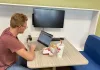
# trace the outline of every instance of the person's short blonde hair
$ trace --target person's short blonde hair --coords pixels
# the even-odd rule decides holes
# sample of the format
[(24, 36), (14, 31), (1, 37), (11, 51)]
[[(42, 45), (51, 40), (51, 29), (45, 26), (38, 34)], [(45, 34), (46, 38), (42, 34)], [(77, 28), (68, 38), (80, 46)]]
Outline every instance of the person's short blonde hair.
[(27, 16), (21, 13), (16, 13), (12, 15), (10, 22), (10, 26), (13, 28), (15, 28), (19, 26), (22, 26), (25, 22), (26, 21), (28, 20)]

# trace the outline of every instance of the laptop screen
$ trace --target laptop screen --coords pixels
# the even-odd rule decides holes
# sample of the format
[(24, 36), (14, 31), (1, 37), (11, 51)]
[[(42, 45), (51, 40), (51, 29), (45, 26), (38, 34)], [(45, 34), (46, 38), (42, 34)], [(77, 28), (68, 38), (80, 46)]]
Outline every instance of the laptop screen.
[(47, 48), (49, 46), (52, 39), (53, 35), (48, 33), (44, 31), (41, 31), (40, 36), (39, 34), (38, 42), (39, 42), (46, 46)]

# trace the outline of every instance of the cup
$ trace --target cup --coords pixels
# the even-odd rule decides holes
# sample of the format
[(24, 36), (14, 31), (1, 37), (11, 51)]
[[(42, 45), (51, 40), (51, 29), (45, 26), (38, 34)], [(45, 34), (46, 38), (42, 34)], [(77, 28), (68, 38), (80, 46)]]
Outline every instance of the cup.
[(57, 52), (57, 46), (54, 44), (53, 43), (50, 47), (50, 51), (55, 55)]

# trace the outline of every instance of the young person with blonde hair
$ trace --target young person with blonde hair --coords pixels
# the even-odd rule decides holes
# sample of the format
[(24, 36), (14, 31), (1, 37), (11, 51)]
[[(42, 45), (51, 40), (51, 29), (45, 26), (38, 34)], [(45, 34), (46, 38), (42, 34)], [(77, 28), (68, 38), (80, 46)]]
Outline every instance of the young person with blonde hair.
[(18, 38), (18, 36), (17, 38), (18, 34), (24, 33), (24, 32), (27, 27), (27, 20), (28, 20), (27, 16), (21, 13), (16, 13), (12, 15), (10, 22), (10, 27), (9, 27), (3, 31), (3, 32), (0, 37), (0, 70), (32, 70), (30, 69), (17, 64), (17, 59), (18, 61), (17, 55), (21, 56), (23, 58), (28, 61), (34, 60), (35, 56), (35, 55), (34, 51), (36, 46), (34, 45), (30, 45), (30, 50), (28, 51), (26, 51), (25, 47)]

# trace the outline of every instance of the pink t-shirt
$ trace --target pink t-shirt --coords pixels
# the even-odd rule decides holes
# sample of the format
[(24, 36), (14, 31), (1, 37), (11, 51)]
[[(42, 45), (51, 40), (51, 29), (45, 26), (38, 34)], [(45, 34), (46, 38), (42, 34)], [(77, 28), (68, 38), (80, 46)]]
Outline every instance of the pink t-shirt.
[(9, 28), (8, 28), (4, 30), (0, 37), (0, 70), (4, 70), (11, 65), (16, 62), (17, 58), (17, 56), (16, 51), (21, 50), (19, 49), (25, 48), (23, 44), (16, 38), (18, 37), (13, 36), (13, 35), (9, 30)]

